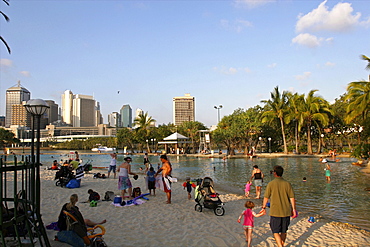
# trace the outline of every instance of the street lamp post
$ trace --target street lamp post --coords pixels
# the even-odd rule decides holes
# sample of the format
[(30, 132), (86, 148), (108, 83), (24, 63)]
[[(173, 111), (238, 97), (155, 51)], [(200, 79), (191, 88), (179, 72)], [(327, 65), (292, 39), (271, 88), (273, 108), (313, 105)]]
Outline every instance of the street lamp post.
[(324, 143), (324, 134), (319, 135), (321, 136), (321, 140), (320, 153), (324, 152), (323, 151)]
[(220, 109), (224, 106), (220, 105), (218, 106), (214, 106), (215, 110), (216, 108), (218, 112), (218, 124), (220, 121)]
[(269, 152), (271, 155), (271, 137), (268, 138), (269, 144)]
[[(41, 117), (46, 111), (49, 107), (45, 101), (41, 99), (31, 99), (24, 105), (26, 109), (32, 116), (32, 125), (31, 148), (31, 158), (32, 164), (31, 177), (32, 181), (31, 182), (31, 196), (33, 205), (33, 209), (36, 214), (38, 220), (39, 220), (41, 232), (45, 230), (41, 218), (41, 214), (40, 210), (41, 204), (41, 199), (40, 169), (40, 139)], [(35, 129), (36, 127), (36, 158), (35, 153), (34, 147)], [(45, 240), (48, 247), (50, 244)]]
[(261, 154), (262, 152), (262, 145), (260, 143), (262, 139), (262, 137), (257, 138), (259, 139), (260, 151)]

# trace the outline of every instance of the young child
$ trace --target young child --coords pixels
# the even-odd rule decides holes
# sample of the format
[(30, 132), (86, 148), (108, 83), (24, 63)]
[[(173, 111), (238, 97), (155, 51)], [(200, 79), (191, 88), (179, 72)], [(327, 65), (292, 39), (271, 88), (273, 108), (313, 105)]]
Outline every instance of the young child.
[(153, 194), (155, 197), (155, 188), (156, 190), (155, 183), (156, 179), (154, 175), (155, 175), (156, 172), (155, 172), (153, 167), (150, 167), (148, 173), (147, 171), (148, 183), (148, 188), (151, 196), (152, 195), (152, 191), (153, 189)]
[(245, 196), (248, 197), (249, 197), (250, 190), (252, 183), (252, 181), (250, 180), (248, 181), (247, 182), (245, 186)]
[(100, 195), (96, 192), (91, 189), (89, 189), (88, 192), (89, 195), (88, 202), (95, 201), (99, 201), (100, 199)]
[(259, 217), (264, 215), (265, 213), (266, 212), (256, 214), (256, 213), (251, 210), (255, 207), (255, 204), (251, 201), (247, 201), (245, 204), (246, 210), (243, 211), (239, 217), (237, 221), (239, 224), (241, 221), (241, 219), (244, 215), (244, 219), (243, 226), (246, 239), (247, 243), (248, 242), (247, 246), (249, 247), (251, 246), (252, 238), (252, 233), (254, 225), (254, 217)]
[(191, 198), (191, 194), (192, 188), (194, 188), (197, 186), (192, 182), (190, 181), (190, 177), (187, 177), (186, 180), (187, 181), (183, 183), (184, 190), (186, 187), (188, 194), (188, 200), (192, 199)]

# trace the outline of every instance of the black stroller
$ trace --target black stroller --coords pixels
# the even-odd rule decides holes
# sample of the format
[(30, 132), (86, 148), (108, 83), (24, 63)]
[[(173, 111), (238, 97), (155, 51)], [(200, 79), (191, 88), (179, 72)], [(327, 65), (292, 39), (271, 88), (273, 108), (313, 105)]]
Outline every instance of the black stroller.
[(225, 210), (223, 207), (223, 203), (218, 196), (219, 194), (215, 192), (213, 180), (209, 177), (205, 177), (203, 180), (199, 181), (201, 183), (196, 187), (195, 192), (195, 200), (197, 203), (195, 206), (195, 210), (199, 212), (203, 212), (203, 206), (204, 208), (213, 209), (215, 214), (218, 216), (223, 216), (225, 212)]
[(55, 184), (57, 186), (65, 187), (71, 179), (75, 178), (75, 175), (74, 177), (73, 173), (68, 166), (62, 166), (60, 170), (55, 174), (55, 180), (59, 179), (58, 180)]

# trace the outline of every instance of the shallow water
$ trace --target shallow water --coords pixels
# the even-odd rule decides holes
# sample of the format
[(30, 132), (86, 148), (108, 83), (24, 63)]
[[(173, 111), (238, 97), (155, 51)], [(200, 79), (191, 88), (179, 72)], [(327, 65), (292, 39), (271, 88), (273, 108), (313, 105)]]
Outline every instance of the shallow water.
[[(214, 180), (216, 187), (234, 193), (243, 194), (245, 182), (250, 178), (253, 165), (258, 165), (265, 175), (264, 184), (262, 191), (263, 195), (265, 186), (274, 177), (269, 173), (275, 165), (281, 165), (285, 169), (283, 177), (291, 183), (294, 189), (297, 202), (298, 212), (313, 216), (318, 214), (328, 219), (356, 225), (366, 230), (370, 230), (370, 213), (369, 200), (370, 192), (363, 190), (370, 187), (370, 177), (363, 174), (358, 166), (354, 166), (350, 163), (355, 159), (345, 158), (341, 158), (340, 162), (330, 163), (332, 169), (331, 182), (327, 183), (325, 179), (325, 165), (319, 162), (317, 158), (299, 158), (294, 157), (284, 158), (261, 158), (252, 160), (243, 158), (237, 159), (230, 159), (224, 162), (221, 159), (211, 158), (183, 157), (171, 156), (170, 160), (173, 166), (173, 175), (179, 178), (180, 182), (189, 175), (192, 179), (208, 176)], [(91, 161), (94, 167), (108, 167), (111, 156), (93, 153), (79, 155), (84, 162)], [(41, 155), (41, 163), (50, 166), (53, 159), (54, 160), (68, 159), (66, 155), (67, 151), (59, 151), (60, 155), (53, 150), (53, 154), (45, 154)], [(132, 165), (134, 172), (139, 172), (139, 168), (143, 166), (143, 156), (134, 155)], [(159, 156), (149, 156), (150, 161), (156, 169), (159, 162)], [(117, 163), (123, 162), (124, 156), (120, 155)], [(255, 191), (253, 186), (250, 194), (254, 196)], [(301, 181), (303, 177), (307, 178), (306, 182)]]

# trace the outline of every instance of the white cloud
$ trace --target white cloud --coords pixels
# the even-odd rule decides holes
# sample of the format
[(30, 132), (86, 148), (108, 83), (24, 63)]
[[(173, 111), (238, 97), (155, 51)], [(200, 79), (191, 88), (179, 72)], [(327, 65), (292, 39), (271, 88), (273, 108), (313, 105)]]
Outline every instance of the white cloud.
[(9, 68), (13, 66), (13, 61), (9, 59), (2, 59), (4, 58), (0, 59), (0, 67), (5, 67)]
[(269, 68), (275, 68), (277, 65), (277, 63), (273, 63), (266, 66)]
[(274, 2), (277, 0), (235, 0), (234, 2), (234, 6), (236, 7), (240, 7), (253, 8), (258, 7), (265, 4), (272, 2)]
[(296, 80), (302, 80), (300, 81), (306, 80), (310, 77), (312, 73), (310, 72), (305, 72), (301, 75), (296, 75), (294, 76)]
[(218, 68), (220, 67), (214, 67), (213, 69), (216, 71), (226, 75), (233, 75), (239, 72), (241, 72), (250, 73), (251, 71), (250, 69), (246, 67), (244, 68), (235, 68), (233, 67), (227, 68), (223, 66), (222, 67)]
[(325, 66), (330, 67), (336, 66), (335, 65), (335, 63), (329, 62), (329, 61), (325, 63)]
[(359, 20), (362, 14), (358, 12), (353, 15), (353, 9), (350, 3), (339, 3), (332, 8), (332, 10), (329, 10), (328, 6), (325, 5), (328, 0), (325, 0), (315, 9), (305, 15), (301, 14), (298, 18), (296, 25), (296, 31), (300, 32), (307, 31), (326, 31), (341, 32), (350, 30), (360, 23)]
[(18, 72), (25, 77), (31, 77), (31, 75), (29, 71), (20, 71), (22, 72)]
[(298, 34), (295, 38), (292, 39), (292, 43), (294, 43), (312, 48), (320, 46), (324, 39), (323, 38), (319, 38), (314, 35), (312, 35), (308, 33)]
[(244, 20), (239, 20), (231, 21), (223, 19), (223, 20), (220, 21), (222, 27), (226, 29), (227, 30), (231, 30), (240, 33), (244, 28), (249, 27), (253, 27), (253, 25), (251, 22)]
[(366, 27), (364, 28), (369, 28), (370, 26), (370, 17), (368, 17), (368, 19), (364, 21), (362, 21), (361, 20), (360, 25)]

